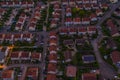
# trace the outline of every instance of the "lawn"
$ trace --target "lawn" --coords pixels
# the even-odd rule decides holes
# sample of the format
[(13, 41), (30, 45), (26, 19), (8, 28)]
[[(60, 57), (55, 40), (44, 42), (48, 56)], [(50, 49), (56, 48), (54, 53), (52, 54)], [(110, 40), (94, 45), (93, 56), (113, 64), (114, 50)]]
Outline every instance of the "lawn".
[(102, 26), (102, 30), (103, 34), (107, 36), (111, 36), (110, 31), (106, 26)]
[(72, 8), (72, 17), (78, 17), (78, 16), (82, 18), (82, 17), (86, 17), (87, 15), (87, 17), (91, 15), (90, 14), (93, 12), (85, 10), (81, 10), (78, 8)]
[(116, 37), (113, 37), (114, 40), (117, 44), (118, 49), (120, 52), (120, 36)]

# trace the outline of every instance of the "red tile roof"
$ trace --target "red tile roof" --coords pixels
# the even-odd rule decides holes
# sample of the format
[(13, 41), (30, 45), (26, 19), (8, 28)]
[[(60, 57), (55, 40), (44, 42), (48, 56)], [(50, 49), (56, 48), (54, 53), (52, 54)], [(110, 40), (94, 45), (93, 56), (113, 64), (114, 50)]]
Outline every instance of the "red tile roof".
[(50, 63), (48, 65), (47, 71), (48, 69), (48, 73), (50, 71), (56, 72), (57, 66), (56, 64)]
[(49, 56), (49, 60), (53, 60), (57, 61), (57, 54), (50, 54)]
[(57, 80), (56, 75), (52, 74), (47, 74), (47, 76), (46, 80)]
[(19, 1), (14, 1), (14, 4), (20, 4)]
[(93, 14), (90, 15), (90, 18), (97, 18), (97, 15), (93, 13)]
[(67, 68), (67, 72), (66, 73), (67, 77), (75, 77), (76, 76), (77, 68), (73, 66), (68, 66)]
[(83, 20), (81, 21), (90, 21), (90, 19), (86, 17), (81, 19)]
[(20, 53), (21, 52), (12, 52), (10, 56), (10, 58), (18, 58)]
[(65, 53), (64, 51), (64, 55), (66, 62), (68, 59), (72, 59), (72, 55), (71, 51), (66, 51)]
[(9, 5), (13, 5), (13, 1), (9, 1), (8, 4)]
[(32, 77), (32, 80), (38, 80), (38, 70), (40, 70), (36, 67), (32, 67), (28, 68), (28, 69), (26, 73), (27, 78), (28, 77)]
[(23, 23), (24, 22), (24, 18), (19, 18), (18, 23), (20, 22)]
[(39, 60), (41, 58), (41, 54), (39, 53), (32, 53), (31, 55), (31, 59), (35, 59)]
[(21, 34), (14, 34), (14, 38), (21, 38)]
[(29, 58), (29, 52), (22, 52), (20, 58)]
[(89, 4), (85, 4), (85, 8), (91, 8), (91, 4), (87, 3)]
[(111, 57), (114, 64), (115, 62), (115, 64), (119, 62), (120, 62), (120, 52), (118, 51), (114, 51), (111, 53)]
[(56, 36), (56, 32), (51, 32), (50, 31), (49, 36)]
[(60, 33), (67, 33), (68, 32), (68, 28), (62, 28), (61, 30), (60, 28)]
[(12, 39), (12, 34), (5, 34), (5, 39)]
[(82, 80), (97, 80), (96, 74), (92, 73), (86, 73), (82, 74)]
[(17, 23), (16, 26), (17, 27), (21, 27), (23, 25), (21, 23)]
[(31, 38), (32, 34), (30, 33), (24, 33), (23, 36), (23, 38)]
[(97, 30), (96, 27), (93, 26), (89, 26), (88, 29), (88, 31), (96, 31)]
[(0, 33), (0, 39), (3, 39), (4, 35), (3, 37), (4, 34)]
[(87, 31), (86, 27), (80, 27), (79, 29), (78, 27), (78, 32), (86, 32)]
[(75, 28), (70, 28), (69, 31), (72, 32), (77, 32), (77, 29)]
[(32, 22), (37, 22), (37, 19), (36, 18), (32, 18), (31, 21)]
[(73, 21), (76, 22), (81, 22), (81, 19), (79, 18), (74, 18)]
[(72, 18), (66, 18), (65, 22), (71, 22), (72, 20)]
[(56, 51), (57, 50), (57, 46), (55, 46), (53, 45), (49, 47), (49, 51)]
[(24, 5), (22, 4), (27, 4), (27, 1), (22, 1), (21, 4)]
[(12, 70), (7, 70), (3, 72), (2, 75), (3, 80), (5, 78), (9, 79), (13, 79), (14, 71)]
[(53, 43), (57, 44), (57, 39), (55, 38), (51, 38), (49, 41), (49, 43)]

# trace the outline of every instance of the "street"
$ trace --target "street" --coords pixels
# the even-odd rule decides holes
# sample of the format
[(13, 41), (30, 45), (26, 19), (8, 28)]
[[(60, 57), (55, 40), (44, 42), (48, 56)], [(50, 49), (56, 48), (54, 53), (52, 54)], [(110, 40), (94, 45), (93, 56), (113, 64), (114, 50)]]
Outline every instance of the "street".
[(100, 42), (100, 41), (103, 37), (103, 35), (101, 29), (101, 25), (106, 19), (110, 17), (115, 10), (120, 6), (120, 1), (116, 4), (112, 4), (111, 9), (105, 13), (103, 17), (99, 20), (96, 26), (99, 34), (97, 38), (97, 40), (96, 38), (93, 42), (92, 40), (91, 42), (94, 49), (95, 54), (100, 67), (101, 77), (102, 75), (103, 79), (111, 79), (109, 80), (113, 79), (116, 74), (117, 76), (117, 73), (112, 66), (105, 62), (102, 58), (98, 49), (98, 42)]

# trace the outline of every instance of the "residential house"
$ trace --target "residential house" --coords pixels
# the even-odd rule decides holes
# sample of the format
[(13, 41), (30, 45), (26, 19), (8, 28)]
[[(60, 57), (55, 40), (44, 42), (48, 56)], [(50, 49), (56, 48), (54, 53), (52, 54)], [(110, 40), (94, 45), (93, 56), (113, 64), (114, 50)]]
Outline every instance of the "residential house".
[(64, 54), (65, 62), (71, 62), (72, 60), (72, 52), (70, 51), (65, 51)]
[(13, 1), (9, 1), (8, 4), (9, 7), (13, 7), (14, 6), (14, 2)]
[(35, 31), (36, 29), (36, 24), (34, 23), (30, 23), (29, 26), (29, 31)]
[(76, 45), (81, 46), (79, 45), (84, 45), (87, 41), (84, 39), (76, 39), (75, 42)]
[(34, 61), (41, 61), (41, 53), (40, 53), (35, 52), (31, 53), (31, 60)]
[(67, 17), (72, 16), (71, 8), (69, 7), (67, 7), (66, 10), (66, 15)]
[(1, 76), (2, 80), (14, 80), (14, 73), (16, 73), (12, 70), (7, 70), (3, 71)]
[(88, 34), (96, 34), (97, 29), (95, 28), (97, 27), (92, 26), (88, 26), (87, 29)]
[(5, 34), (4, 40), (7, 41), (12, 42), (13, 40), (13, 35), (11, 34)]
[(63, 28), (59, 30), (59, 34), (62, 35), (67, 35), (69, 31), (68, 32), (68, 28)]
[(117, 0), (110, 0), (111, 3), (117, 3), (119, 1)]
[(17, 23), (15, 27), (15, 30), (19, 31), (17, 30), (22, 30), (23, 28), (23, 24), (19, 23)]
[(79, 4), (82, 4), (82, 0), (77, 0), (75, 1)]
[(0, 51), (0, 65), (3, 65), (5, 63), (5, 59), (6, 57), (5, 52)]
[(73, 19), (73, 23), (74, 25), (78, 25), (82, 24), (82, 22), (80, 18), (78, 17)]
[(53, 18), (55, 21), (59, 21), (60, 20), (59, 16), (60, 17), (59, 13), (53, 13)]
[(57, 78), (55, 74), (47, 74), (47, 76), (46, 80), (57, 80)]
[(96, 0), (90, 0), (90, 3), (93, 3), (97, 4), (98, 1)]
[(78, 9), (82, 10), (84, 9), (84, 5), (82, 3), (81, 5), (77, 5), (76, 9), (77, 8), (80, 8)]
[(21, 52), (17, 51), (19, 52), (12, 52), (10, 56), (12, 62), (14, 62), (20, 60), (20, 58)]
[(107, 22), (107, 25), (109, 29), (112, 36), (112, 37), (119, 36), (120, 36), (120, 34), (118, 30), (116, 25), (115, 25), (111, 19), (110, 18)]
[(69, 40), (64, 40), (63, 43), (65, 46), (73, 46), (74, 45), (74, 41), (71, 39), (67, 39)]
[(23, 36), (23, 40), (30, 41), (32, 41), (33, 37), (33, 34), (29, 33), (23, 33), (22, 38)]
[(15, 41), (19, 41), (17, 40), (21, 41), (22, 39), (22, 35), (18, 33), (16, 34), (14, 34), (14, 38), (12, 39)]
[(60, 6), (59, 3), (55, 3), (54, 5), (54, 9), (55, 11), (58, 10), (59, 11), (60, 10)]
[(92, 3), (94, 4), (90, 4), (92, 5), (92, 9), (96, 9), (94, 10), (99, 9), (99, 5), (95, 3)]
[(49, 35), (50, 38), (57, 38), (56, 32), (50, 32)]
[(53, 45), (49, 47), (49, 50), (50, 54), (56, 54), (57, 52), (57, 46)]
[(72, 18), (66, 18), (65, 23), (66, 26), (68, 26), (72, 24), (73, 22), (72, 23)]
[(62, 0), (62, 5), (68, 5), (68, 0)]
[(29, 67), (26, 73), (26, 77), (29, 79), (35, 80), (39, 80), (38, 79), (39, 68), (37, 67)]
[(84, 6), (85, 10), (91, 10), (91, 4), (87, 3), (88, 4), (84, 4)]
[(83, 58), (82, 59), (84, 63), (92, 63), (96, 61), (94, 56), (92, 55), (85, 55), (81, 57)]
[(74, 6), (75, 4), (75, 0), (69, 0), (69, 5)]
[(106, 45), (107, 49), (111, 49), (116, 50), (117, 49), (117, 45), (113, 39), (108, 39), (107, 42), (107, 47)]
[(114, 11), (114, 15), (120, 17), (120, 10), (118, 9)]
[(40, 16), (40, 12), (35, 12), (34, 17), (35, 18), (38, 20), (39, 20), (41, 15)]
[(89, 25), (90, 23), (90, 19), (86, 17), (82, 18), (82, 24), (85, 25)]
[(1, 4), (2, 7), (7, 7), (8, 6), (8, 2), (6, 1), (2, 1)]
[(100, 4), (100, 8), (102, 9), (106, 9), (104, 10), (108, 9), (109, 5), (108, 7), (108, 4)]
[(5, 34), (0, 33), (0, 42), (1, 44), (4, 40)]
[(35, 3), (32, 1), (28, 1), (27, 3), (27, 7), (34, 7)]
[(82, 0), (83, 1), (83, 5), (84, 4), (90, 3), (89, 0)]
[(69, 77), (76, 77), (77, 68), (74, 66), (67, 66), (66, 71), (66, 76)]
[(102, 16), (103, 14), (102, 10), (101, 9), (97, 9), (96, 12), (97, 17), (98, 16)]
[(27, 7), (27, 1), (22, 1), (21, 3), (21, 7)]
[(57, 21), (53, 20), (52, 19), (50, 27), (53, 28), (57, 27)]
[(69, 33), (70, 35), (74, 35), (77, 34), (77, 29), (75, 28), (69, 28)]
[(57, 65), (52, 63), (49, 63), (48, 65), (47, 72), (50, 74), (56, 74), (57, 70)]
[(49, 41), (49, 45), (52, 46), (52, 45), (55, 46), (57, 45), (57, 39), (55, 38), (51, 38)]
[(114, 64), (118, 67), (120, 67), (120, 52), (118, 51), (114, 51), (111, 53), (111, 57), (113, 64)]
[(20, 57), (21, 61), (26, 61), (30, 60), (30, 52), (21, 52), (21, 53)]
[(87, 28), (85, 27), (79, 27), (78, 30), (78, 35), (82, 35), (80, 34), (85, 35), (87, 32)]
[(16, 7), (20, 7), (21, 6), (21, 2), (19, 1), (14, 1), (14, 6)]
[(97, 15), (93, 13), (93, 14), (90, 15), (90, 19), (92, 22), (97, 21)]
[(56, 65), (57, 61), (57, 54), (49, 54), (49, 63), (55, 63)]
[(83, 73), (82, 76), (82, 80), (97, 80), (97, 78), (96, 74), (92, 73)]

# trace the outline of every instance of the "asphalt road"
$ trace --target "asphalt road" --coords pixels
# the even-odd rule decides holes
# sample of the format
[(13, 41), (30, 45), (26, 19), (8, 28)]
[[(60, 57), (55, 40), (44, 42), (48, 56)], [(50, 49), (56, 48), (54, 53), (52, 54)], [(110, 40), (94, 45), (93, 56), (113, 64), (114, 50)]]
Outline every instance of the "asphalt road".
[(93, 46), (96, 57), (99, 64), (101, 74), (103, 78), (104, 79), (108, 79), (112, 80), (113, 79), (116, 74), (117, 76), (117, 73), (112, 66), (105, 62), (102, 58), (98, 49), (98, 44), (97, 44), (99, 40), (100, 40), (104, 37), (103, 36), (101, 29), (101, 24), (108, 18), (109, 18), (116, 9), (117, 8), (120, 6), (120, 1), (116, 4), (112, 4), (110, 10), (105, 13), (103, 17), (99, 20), (97, 26), (96, 24), (97, 28), (99, 34), (97, 39), (93, 41), (91, 41), (92, 45)]
[(112, 66), (106, 63), (102, 58), (98, 49), (98, 45), (96, 40), (92, 41), (91, 42), (94, 49), (94, 52), (96, 56), (96, 58), (99, 64), (100, 72), (102, 77), (106, 79), (113, 79), (116, 74), (117, 76), (117, 73)]

